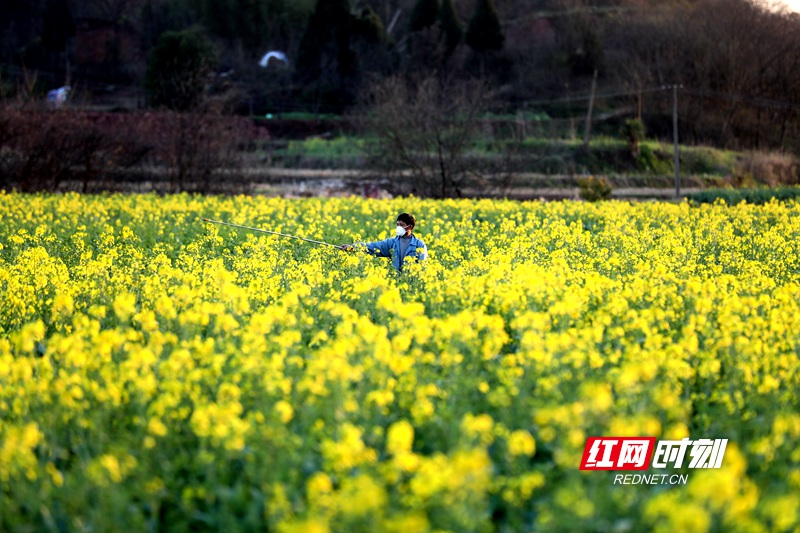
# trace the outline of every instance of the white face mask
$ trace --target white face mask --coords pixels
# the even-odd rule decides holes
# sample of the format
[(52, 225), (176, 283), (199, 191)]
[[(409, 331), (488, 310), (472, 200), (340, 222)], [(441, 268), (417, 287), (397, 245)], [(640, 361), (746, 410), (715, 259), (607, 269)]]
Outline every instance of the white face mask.
[(396, 226), (396, 233), (398, 237), (402, 237), (403, 236), (406, 234), (406, 228), (403, 228), (399, 226)]

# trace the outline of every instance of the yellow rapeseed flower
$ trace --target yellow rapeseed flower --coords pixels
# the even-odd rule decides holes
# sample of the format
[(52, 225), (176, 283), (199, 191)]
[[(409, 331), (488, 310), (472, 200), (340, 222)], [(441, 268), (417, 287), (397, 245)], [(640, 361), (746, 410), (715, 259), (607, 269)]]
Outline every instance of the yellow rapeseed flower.
[(387, 442), (386, 447), (388, 452), (397, 455), (411, 450), (414, 438), (414, 429), (408, 421), (403, 420), (394, 423), (388, 428), (387, 435)]
[(533, 456), (535, 452), (535, 441), (528, 431), (520, 430), (512, 432), (508, 439), (508, 449), (511, 454), (515, 456), (522, 455)]

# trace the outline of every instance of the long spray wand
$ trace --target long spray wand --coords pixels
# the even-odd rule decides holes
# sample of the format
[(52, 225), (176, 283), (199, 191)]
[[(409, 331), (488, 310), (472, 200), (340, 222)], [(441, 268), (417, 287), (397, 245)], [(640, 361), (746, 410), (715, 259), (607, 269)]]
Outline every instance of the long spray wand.
[(268, 230), (220, 221), (204, 218), (201, 221), (244, 229), (252, 231), (270, 234), (290, 238), (296, 239), (316, 244), (334, 247), (340, 250), (340, 246), (334, 244), (286, 234)]

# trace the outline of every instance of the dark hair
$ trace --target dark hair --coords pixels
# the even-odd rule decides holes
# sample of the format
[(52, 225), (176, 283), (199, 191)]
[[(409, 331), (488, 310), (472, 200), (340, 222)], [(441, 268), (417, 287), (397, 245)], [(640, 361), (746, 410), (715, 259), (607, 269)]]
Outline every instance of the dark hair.
[(399, 215), (398, 214), (396, 221), (402, 222), (406, 224), (408, 226), (415, 226), (416, 221), (415, 219), (411, 214), (407, 213), (403, 213)]

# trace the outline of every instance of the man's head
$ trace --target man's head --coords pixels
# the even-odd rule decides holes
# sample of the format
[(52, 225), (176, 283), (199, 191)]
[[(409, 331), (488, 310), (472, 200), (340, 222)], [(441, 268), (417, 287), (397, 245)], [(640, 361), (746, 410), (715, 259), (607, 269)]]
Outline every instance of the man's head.
[[(403, 213), (397, 216), (396, 223), (397, 227), (405, 230), (402, 235), (406, 235), (410, 235), (415, 225), (415, 218), (411, 214), (407, 213)], [(401, 235), (399, 229), (398, 231), (398, 235)]]

